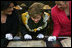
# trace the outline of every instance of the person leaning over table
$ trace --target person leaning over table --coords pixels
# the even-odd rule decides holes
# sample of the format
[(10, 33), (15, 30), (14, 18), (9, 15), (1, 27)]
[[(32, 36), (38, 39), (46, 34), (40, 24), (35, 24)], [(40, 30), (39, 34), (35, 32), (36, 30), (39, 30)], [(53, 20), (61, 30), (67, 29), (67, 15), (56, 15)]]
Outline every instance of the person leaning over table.
[(71, 1), (55, 1), (56, 5), (51, 9), (51, 16), (54, 23), (53, 31), (52, 36), (51, 36), (47, 39), (50, 41), (56, 40), (57, 38), (56, 37), (62, 36), (66, 37), (64, 36), (68, 37), (66, 36), (71, 37)]
[[(22, 13), (21, 20), (21, 33), (23, 34), (23, 38), (26, 39), (33, 39), (40, 38), (38, 39), (43, 38), (44, 38), (44, 36), (47, 30), (49, 18), (50, 18), (50, 14), (46, 12), (43, 12), (42, 10), (44, 6), (44, 5), (45, 4), (36, 2), (34, 3), (29, 7), (28, 12)], [(34, 38), (34, 36), (35, 36), (35, 37)]]
[(1, 47), (6, 47), (10, 39), (11, 41), (16, 34), (17, 34), (18, 30), (18, 22), (19, 18), (18, 20), (18, 15), (16, 11), (13, 7), (14, 7), (14, 3), (11, 1), (1, 1)]

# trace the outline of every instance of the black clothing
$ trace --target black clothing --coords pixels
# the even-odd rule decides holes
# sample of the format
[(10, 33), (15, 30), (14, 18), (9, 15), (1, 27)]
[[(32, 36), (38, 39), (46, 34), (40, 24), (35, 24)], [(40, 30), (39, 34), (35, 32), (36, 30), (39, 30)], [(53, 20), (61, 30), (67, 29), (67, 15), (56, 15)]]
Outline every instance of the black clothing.
[[(30, 32), (23, 23), (21, 19), (21, 32), (23, 35), (24, 37), (25, 34), (29, 34), (33, 37), (34, 36), (35, 37), (40, 33), (45, 35), (45, 33), (46, 33), (48, 29), (47, 30), (48, 26), (48, 25), (47, 23), (47, 27), (46, 27), (43, 29), (39, 31), (35, 32)], [(34, 23), (34, 21), (30, 18), (29, 17), (28, 24), (31, 30), (32, 29), (37, 28), (43, 25), (44, 25), (43, 18), (40, 18), (42, 19), (38, 22), (40, 23)]]
[(12, 14), (13, 15), (7, 15), (7, 19), (5, 24), (4, 22), (3, 25), (1, 22), (1, 43), (2, 41), (1, 46), (3, 46), (3, 48), (6, 42), (6, 44), (7, 45), (6, 41), (7, 42), (8, 42), (5, 38), (5, 34), (10, 33), (14, 36), (17, 34), (18, 30), (18, 24), (19, 20), (18, 15), (16, 12), (16, 10), (14, 10)]

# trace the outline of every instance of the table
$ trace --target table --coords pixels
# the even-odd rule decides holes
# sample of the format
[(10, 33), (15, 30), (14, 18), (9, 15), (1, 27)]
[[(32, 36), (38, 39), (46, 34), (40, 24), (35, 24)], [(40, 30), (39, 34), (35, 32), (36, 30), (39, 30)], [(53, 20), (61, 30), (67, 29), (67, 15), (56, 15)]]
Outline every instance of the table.
[(10, 41), (7, 47), (62, 47), (61, 43), (59, 41), (55, 41), (51, 42), (46, 40), (48, 39), (42, 39), (38, 40), (29, 40), (17, 41)]
[(32, 40), (28, 41), (10, 41), (7, 47), (46, 47), (46, 43), (42, 40)]

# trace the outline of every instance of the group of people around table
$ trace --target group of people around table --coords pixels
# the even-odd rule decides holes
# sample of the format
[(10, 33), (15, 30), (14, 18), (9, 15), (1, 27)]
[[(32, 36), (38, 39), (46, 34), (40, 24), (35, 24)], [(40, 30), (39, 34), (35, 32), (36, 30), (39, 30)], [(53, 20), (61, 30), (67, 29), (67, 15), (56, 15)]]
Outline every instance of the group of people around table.
[(38, 2), (33, 3), (28, 9), (27, 11), (21, 14), (20, 19), (18, 13), (17, 14), (17, 9), (13, 8), (15, 7), (14, 2), (10, 1), (1, 1), (1, 47), (6, 47), (8, 42), (11, 40), (13, 40), (13, 39), (18, 32), (19, 27), (20, 28), (20, 32), (21, 32), (23, 38), (26, 39), (31, 39), (40, 38), (38, 39), (44, 38), (45, 34), (48, 29), (47, 29), (49, 26), (48, 21), (49, 23), (50, 17), (51, 17), (53, 22), (53, 30), (52, 35), (48, 37), (48, 41), (53, 41), (57, 40), (57, 37), (62, 36), (67, 36), (71, 37), (71, 1), (55, 1), (56, 5), (52, 8), (51, 8), (51, 15), (50, 14), (50, 13), (46, 12), (46, 10), (49, 11), (46, 9), (45, 11), (44, 9), (44, 8), (46, 5), (42, 3)]

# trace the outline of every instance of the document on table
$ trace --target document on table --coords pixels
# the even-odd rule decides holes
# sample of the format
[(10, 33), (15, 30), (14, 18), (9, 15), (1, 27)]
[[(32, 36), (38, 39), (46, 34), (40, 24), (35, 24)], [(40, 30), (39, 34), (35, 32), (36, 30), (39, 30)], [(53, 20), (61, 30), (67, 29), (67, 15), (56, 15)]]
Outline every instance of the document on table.
[(6, 47), (46, 47), (46, 42), (42, 41), (44, 40), (39, 40), (35, 41), (37, 40), (34, 40), (30, 41), (13, 41), (9, 42), (8, 46)]
[(69, 39), (65, 39), (61, 41), (60, 41), (63, 47), (71, 47), (71, 38), (67, 38)]

